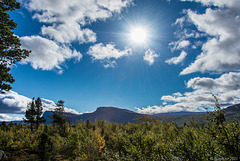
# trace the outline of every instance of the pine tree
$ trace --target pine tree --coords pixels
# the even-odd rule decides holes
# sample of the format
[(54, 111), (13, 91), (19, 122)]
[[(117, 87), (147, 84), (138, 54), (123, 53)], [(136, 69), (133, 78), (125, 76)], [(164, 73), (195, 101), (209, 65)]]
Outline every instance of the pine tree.
[(30, 51), (23, 49), (21, 49), (21, 45), (20, 40), (16, 35), (15, 36), (13, 30), (15, 29), (17, 25), (14, 21), (10, 19), (8, 12), (16, 9), (20, 9), (20, 3), (15, 0), (1, 0), (0, 3), (0, 92), (3, 92), (3, 90), (7, 90), (7, 91), (11, 89), (11, 87), (8, 83), (13, 83), (14, 81), (13, 76), (9, 73), (11, 69), (10, 66), (15, 63), (20, 61), (20, 60), (25, 58), (29, 55)]
[(65, 101), (62, 100), (58, 101), (56, 105), (58, 106), (55, 110), (54, 112), (53, 110), (53, 115), (49, 117), (52, 119), (54, 120), (52, 122), (55, 127), (58, 127), (60, 134), (63, 135), (65, 134), (65, 128), (66, 118), (64, 114), (65, 110), (64, 109), (64, 102)]
[(25, 115), (26, 119), (23, 120), (25, 121), (23, 122), (30, 123), (31, 128), (31, 132), (33, 130), (33, 126), (36, 122), (36, 118), (35, 115), (36, 117), (35, 102), (33, 97), (32, 102), (28, 103), (27, 108)]
[(36, 116), (36, 124), (38, 130), (38, 128), (40, 123), (44, 123), (46, 121), (42, 115), (43, 108), (42, 105), (41, 98), (40, 100), (39, 96), (37, 100), (35, 100), (35, 108), (36, 112), (35, 110), (36, 114), (35, 112)]
[(31, 131), (33, 130), (33, 126), (36, 124), (38, 130), (38, 128), (40, 123), (42, 123), (46, 121), (42, 115), (42, 113), (43, 109), (41, 100), (38, 96), (38, 98), (36, 101), (33, 97), (32, 102), (28, 103), (27, 108), (25, 115), (26, 119), (23, 120), (27, 123), (30, 123), (31, 127)]

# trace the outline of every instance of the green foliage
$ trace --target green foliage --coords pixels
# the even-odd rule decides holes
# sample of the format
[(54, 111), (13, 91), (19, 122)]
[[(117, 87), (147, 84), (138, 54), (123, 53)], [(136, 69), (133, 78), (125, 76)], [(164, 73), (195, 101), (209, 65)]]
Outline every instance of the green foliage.
[(39, 140), (38, 149), (37, 153), (38, 151), (38, 156), (40, 160), (41, 161), (48, 161), (52, 160), (53, 156), (53, 152), (52, 151), (53, 147), (53, 143), (49, 135), (50, 134), (48, 134), (45, 132), (44, 132), (40, 135)]
[(65, 129), (66, 131), (65, 123), (67, 122), (66, 117), (64, 114), (65, 110), (64, 109), (64, 101), (60, 100), (55, 104), (58, 106), (53, 112), (52, 116), (48, 116), (53, 120), (52, 123), (56, 128), (57, 126), (58, 131), (59, 131), (61, 136), (64, 136), (66, 133)]
[(38, 130), (38, 128), (40, 123), (44, 123), (46, 121), (42, 115), (43, 108), (42, 105), (41, 98), (40, 100), (39, 96), (37, 100), (32, 99), (32, 102), (28, 103), (27, 108), (25, 115), (26, 119), (23, 120), (27, 123), (30, 123), (31, 129), (32, 132), (33, 130), (33, 125), (36, 124)]
[(30, 123), (31, 129), (32, 132), (33, 128), (33, 124), (37, 123), (36, 122), (36, 120), (35, 116), (36, 112), (34, 99), (33, 97), (32, 102), (28, 103), (27, 108), (25, 115), (26, 119), (23, 120), (27, 123)]
[(208, 121), (207, 128), (208, 126), (207, 131), (214, 139), (219, 145), (219, 153), (220, 155), (226, 157), (224, 156), (230, 157), (235, 156), (239, 161), (240, 157), (240, 143), (239, 145), (240, 137), (240, 126), (239, 121), (227, 122), (226, 121), (225, 114), (225, 110), (221, 108), (216, 96), (213, 95), (216, 101), (215, 104), (215, 111), (210, 111), (208, 117), (206, 117)]
[(0, 3), (0, 89), (1, 91), (6, 90), (10, 90), (11, 86), (6, 83), (11, 83), (15, 82), (11, 74), (9, 73), (11, 69), (8, 67), (13, 64), (14, 64), (22, 59), (26, 58), (29, 55), (30, 51), (24, 49), (20, 49), (21, 45), (19, 38), (15, 36), (13, 31), (16, 27), (17, 25), (14, 21), (10, 19), (8, 12), (20, 8), (20, 3), (15, 0), (1, 0)]
[(4, 150), (11, 159), (18, 158), (17, 160), (38, 160), (86, 160), (106, 160), (110, 161), (123, 160), (152, 161), (167, 160), (239, 160), (240, 148), (240, 126), (238, 121), (226, 122), (224, 112), (216, 101), (216, 110), (211, 112), (207, 116), (209, 121), (205, 124), (200, 124), (194, 121), (179, 128), (175, 123), (168, 123), (163, 120), (160, 122), (151, 118), (141, 118), (137, 124), (130, 123), (126, 124), (121, 124), (113, 123), (97, 120), (93, 123), (89, 121), (83, 122), (82, 121), (75, 125), (71, 125), (65, 122), (64, 126), (65, 132), (63, 136), (61, 131), (59, 130), (59, 126), (54, 125), (40, 125), (38, 130), (32, 133), (29, 127), (25, 125), (17, 125), (13, 124), (9, 125), (2, 124), (0, 130), (0, 149)]
[(6, 82), (12, 83), (16, 80), (14, 80), (12, 75), (9, 73), (11, 69), (12, 68), (10, 68), (3, 64), (0, 64), (0, 89), (9, 90), (11, 89), (11, 86), (10, 85), (5, 83)]
[(38, 96), (38, 98), (35, 102), (35, 110), (36, 120), (37, 130), (38, 128), (40, 123), (44, 123), (46, 121), (42, 115), (43, 109), (41, 100)]

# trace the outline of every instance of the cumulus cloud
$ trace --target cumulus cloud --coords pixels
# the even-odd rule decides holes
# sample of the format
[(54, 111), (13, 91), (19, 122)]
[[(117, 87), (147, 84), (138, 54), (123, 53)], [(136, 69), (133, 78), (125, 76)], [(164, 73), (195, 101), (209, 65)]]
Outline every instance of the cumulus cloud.
[(212, 79), (214, 78), (208, 78), (204, 77), (202, 78), (198, 77), (190, 79), (186, 84), (188, 88), (192, 88), (194, 90), (191, 92), (186, 92), (182, 94), (178, 92), (171, 95), (162, 96), (161, 100), (165, 102), (165, 106), (149, 106), (145, 108), (137, 108), (138, 112), (143, 113), (154, 113), (177, 112), (184, 111), (197, 112), (204, 111), (206, 106), (211, 108), (215, 106), (215, 101), (211, 94), (211, 92), (216, 95), (218, 99), (220, 104), (224, 107), (236, 104), (240, 102), (240, 83), (239, 85), (240, 79), (240, 73), (234, 72), (224, 74), (218, 78)]
[(144, 57), (143, 55), (143, 60), (147, 62), (150, 66), (154, 64), (155, 60), (155, 59), (159, 57), (159, 55), (155, 53), (156, 52), (150, 49), (148, 49), (145, 53)]
[(22, 114), (26, 111), (27, 103), (31, 101), (31, 99), (24, 96), (20, 95), (17, 93), (13, 91), (8, 91), (10, 92), (0, 93), (0, 113), (5, 113), (18, 114)]
[(62, 43), (70, 43), (74, 41), (76, 41), (80, 44), (84, 43), (95, 42), (97, 38), (96, 37), (96, 33), (89, 29), (81, 29), (79, 25), (75, 22), (71, 24), (63, 24), (56, 26), (47, 26), (49, 27), (43, 26), (42, 29), (42, 34), (45, 35), (49, 36), (55, 40), (56, 41)]
[[(29, 0), (25, 1), (22, 1), (24, 7), (28, 9), (32, 14), (32, 18), (37, 20), (42, 24), (41, 29), (40, 36), (26, 36), (21, 38), (22, 47), (28, 49), (32, 51), (29, 58), (26, 59), (21, 62), (23, 64), (30, 63), (34, 69), (51, 70), (55, 68), (58, 69), (59, 74), (60, 73), (64, 72), (60, 65), (67, 60), (73, 58), (79, 61), (82, 57), (81, 53), (75, 50), (71, 44), (72, 43), (76, 43), (80, 44), (87, 43), (92, 43), (96, 42), (97, 38), (96, 33), (89, 28), (89, 24), (98, 20), (105, 20), (110, 17), (121, 12), (123, 8), (125, 8), (132, 4), (132, 0), (74, 0), (68, 1), (46, 0)], [(115, 63), (112, 62), (107, 65), (110, 66)]]
[(120, 13), (123, 8), (128, 6), (131, 4), (131, 0), (83, 0), (79, 1), (79, 0), (66, 1), (46, 0), (30, 0), (24, 2), (24, 6), (31, 12), (33, 13), (33, 18), (39, 20), (39, 22), (48, 24), (47, 26), (43, 25), (41, 31), (43, 35), (49, 36), (56, 41), (63, 43), (69, 43), (73, 41), (77, 41), (77, 42), (81, 43), (96, 42), (96, 34), (91, 30), (87, 28), (82, 28), (87, 24), (88, 24), (97, 20), (104, 20), (110, 17), (115, 13)]
[(239, 89), (240, 89), (240, 73), (231, 72), (229, 73), (224, 74), (220, 77), (215, 79), (211, 78), (207, 78), (203, 77), (204, 78), (197, 77), (189, 80), (187, 84), (188, 89), (189, 88), (198, 89), (213, 90), (218, 93), (220, 92), (221, 93), (228, 91), (233, 91)]
[[(210, 7), (207, 8), (205, 13), (201, 14), (191, 10), (187, 10), (186, 13), (190, 21), (197, 27), (198, 31), (205, 33), (208, 39), (202, 46), (202, 51), (201, 53), (192, 64), (191, 64), (180, 73), (182, 75), (188, 74), (196, 72), (208, 72), (215, 71), (219, 72), (238, 71), (240, 68), (240, 21), (239, 1), (237, 0), (221, 1), (223, 0), (194, 0), (205, 5)], [(216, 8), (210, 8), (213, 4)]]
[(174, 57), (165, 61), (166, 63), (171, 64), (175, 64), (176, 65), (182, 62), (183, 62), (183, 61), (187, 55), (188, 54), (184, 51), (182, 51), (180, 55), (178, 57)]
[(29, 57), (25, 59), (22, 60), (21, 63), (24, 64), (30, 63), (31, 65), (34, 69), (51, 70), (55, 68), (59, 70), (60, 74), (62, 71), (61, 64), (65, 61), (69, 59), (75, 58), (75, 60), (80, 61), (81, 57), (82, 59), (82, 55), (81, 53), (71, 49), (65, 45), (60, 45), (48, 39), (38, 36), (26, 36), (20, 38), (22, 45), (23, 48), (27, 49), (32, 51)]
[[(186, 84), (187, 88), (192, 89), (192, 92), (179, 93), (175, 93), (171, 95), (162, 96), (161, 99), (164, 103), (164, 106), (150, 106), (143, 108), (138, 108), (138, 112), (147, 113), (159, 113), (173, 111), (203, 111), (205, 107), (215, 107), (215, 101), (211, 94), (211, 91), (218, 99), (220, 104), (224, 107), (236, 104), (240, 102), (240, 72), (239, 74), (240, 66), (240, 5), (239, 0), (181, 0), (184, 1), (199, 2), (206, 7), (206, 11), (201, 14), (190, 9), (183, 11), (184, 16), (176, 20), (175, 25), (178, 25), (176, 36), (180, 40), (169, 44), (173, 51), (184, 46), (184, 44), (188, 45), (186, 42), (178, 47), (179, 43), (183, 40), (190, 40), (189, 44), (194, 44), (193, 48), (200, 47), (201, 51), (194, 62), (193, 62), (179, 74), (183, 75), (198, 72), (210, 72), (225, 73), (218, 77), (220, 78), (197, 77), (190, 79)], [(173, 63), (178, 57), (174, 59), (166, 60), (170, 63)], [(186, 53), (182, 55), (185, 57)]]
[(115, 48), (116, 45), (114, 44), (107, 44), (105, 45), (101, 43), (93, 45), (89, 48), (88, 55), (92, 55), (91, 56), (93, 60), (98, 60), (102, 62), (103, 63), (105, 68), (111, 67), (115, 67), (116, 63), (116, 61), (115, 60), (120, 58), (124, 56), (128, 56), (132, 54), (132, 50), (130, 49), (129, 48), (121, 51), (121, 50)]
[[(7, 91), (9, 92), (1, 93), (0, 94), (0, 113), (9, 114), (24, 114), (26, 110), (27, 106), (28, 103), (32, 101), (33, 100), (29, 98), (22, 95), (20, 95), (16, 92), (12, 91)], [(50, 111), (54, 110), (57, 106), (56, 105), (53, 101), (46, 99), (42, 98), (43, 109), (43, 113), (45, 111)], [(68, 108), (65, 108), (65, 111), (68, 112), (79, 114), (76, 110)]]

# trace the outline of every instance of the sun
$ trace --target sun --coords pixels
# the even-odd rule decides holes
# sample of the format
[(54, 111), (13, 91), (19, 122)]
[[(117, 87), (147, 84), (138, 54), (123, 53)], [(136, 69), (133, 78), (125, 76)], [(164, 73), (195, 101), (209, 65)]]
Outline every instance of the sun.
[(133, 28), (130, 33), (130, 37), (131, 41), (138, 44), (142, 44), (146, 42), (147, 38), (147, 33), (146, 29), (139, 27), (135, 27), (137, 28)]

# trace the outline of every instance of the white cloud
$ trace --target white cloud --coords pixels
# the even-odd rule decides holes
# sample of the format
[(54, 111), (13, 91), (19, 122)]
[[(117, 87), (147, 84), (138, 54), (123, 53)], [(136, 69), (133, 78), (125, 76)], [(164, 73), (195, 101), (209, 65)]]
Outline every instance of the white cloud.
[[(125, 8), (132, 4), (132, 0), (73, 0), (69, 1), (47, 0), (28, 0), (26, 1), (21, 1), (24, 7), (28, 9), (32, 14), (32, 18), (37, 20), (42, 23), (41, 30), (41, 36), (37, 36), (21, 37), (22, 47), (28, 49), (32, 50), (30, 57), (22, 61), (23, 64), (30, 63), (34, 69), (51, 70), (56, 68), (60, 74), (63, 72), (61, 65), (63, 63), (68, 59), (75, 58), (79, 61), (81, 59), (82, 55), (71, 46), (71, 43), (77, 43), (79, 44), (96, 42), (97, 38), (96, 33), (86, 26), (98, 20), (102, 20), (103, 21), (115, 14), (119, 14), (123, 8)], [(115, 63), (111, 62), (108, 66)]]
[(173, 112), (186, 111), (197, 112), (204, 111), (204, 107), (209, 107), (213, 108), (215, 105), (215, 101), (211, 94), (211, 92), (216, 95), (220, 104), (224, 107), (235, 104), (240, 103), (240, 83), (239, 85), (240, 79), (240, 73), (230, 72), (223, 75), (216, 79), (210, 78), (202, 78), (198, 77), (191, 79), (187, 82), (187, 87), (194, 90), (191, 92), (186, 92), (182, 94), (178, 92), (171, 95), (162, 96), (161, 100), (164, 101), (166, 106), (149, 106), (145, 108), (137, 108), (138, 112), (145, 113), (158, 113)]
[(215, 79), (211, 78), (203, 78), (197, 77), (189, 80), (187, 84), (188, 89), (189, 88), (198, 89), (213, 90), (218, 93), (220, 92), (222, 93), (226, 91), (231, 91), (235, 90), (240, 89), (240, 73), (231, 72), (229, 73), (224, 74), (220, 77)]
[(196, 1), (208, 6), (209, 5), (214, 5), (218, 7), (214, 9), (210, 8), (207, 8), (205, 14), (199, 14), (191, 10), (186, 11), (187, 15), (191, 21), (197, 28), (199, 32), (205, 33), (208, 39), (202, 46), (202, 53), (197, 57), (195, 61), (186, 68), (179, 74), (183, 75), (188, 74), (195, 72), (208, 72), (215, 71), (219, 72), (238, 71), (240, 68), (240, 11), (238, 6), (240, 6), (238, 0), (230, 0), (226, 1), (216, 0), (196, 0)]
[(120, 12), (123, 7), (125, 7), (131, 3), (131, 0), (97, 0), (97, 3), (101, 6), (108, 9), (109, 10), (113, 12)]
[(12, 117), (9, 116), (5, 114), (0, 114), (0, 121), (7, 121), (12, 120)]
[(225, 7), (238, 8), (240, 7), (239, 0), (180, 0), (183, 1), (193, 1), (202, 3), (203, 5), (210, 6), (212, 5), (220, 7)]
[(112, 44), (108, 44), (104, 45), (101, 43), (97, 44), (96, 44), (90, 47), (88, 52), (87, 53), (92, 56), (92, 59), (95, 60), (99, 60), (103, 63), (105, 68), (112, 67), (114, 67), (116, 63), (116, 61), (115, 60), (120, 58), (124, 56), (128, 56), (132, 54), (132, 50), (130, 49), (126, 49), (121, 51), (121, 50), (115, 48), (116, 45)]
[[(202, 14), (197, 13), (197, 11), (187, 10), (183, 12), (185, 15), (181, 18), (177, 19), (175, 25), (178, 25), (178, 31), (175, 33), (180, 40), (176, 42), (181, 42), (181, 40), (191, 38), (191, 41), (200, 42), (196, 40), (205, 37), (207, 41), (198, 43), (189, 42), (197, 47), (201, 47), (201, 53), (192, 64), (191, 64), (180, 73), (182, 75), (197, 72), (230, 72), (221, 75), (219, 78), (198, 77), (190, 79), (186, 84), (188, 88), (192, 89), (192, 92), (186, 92), (182, 94), (175, 94), (163, 96), (161, 99), (167, 106), (149, 106), (145, 108), (138, 108), (138, 112), (149, 113), (154, 113), (174, 111), (200, 111), (204, 110), (204, 107), (215, 107), (215, 101), (210, 92), (217, 96), (220, 104), (224, 107), (240, 103), (240, 72), (234, 72), (240, 70), (240, 6), (239, 0), (181, 0), (184, 1), (198, 2), (207, 7), (206, 12)], [(174, 50), (178, 48), (178, 43), (172, 43)], [(190, 23), (195, 26), (198, 30), (194, 30)], [(172, 61), (168, 60), (168, 61), (173, 62), (174, 58)]]
[(148, 49), (145, 53), (145, 54), (143, 58), (143, 60), (147, 62), (149, 65), (153, 65), (155, 61), (155, 59), (159, 57), (159, 55), (155, 53), (156, 52), (150, 49)]
[(24, 96), (20, 95), (17, 93), (13, 91), (8, 91), (10, 92), (0, 93), (0, 113), (15, 113), (17, 114), (24, 113), (26, 110), (27, 103), (31, 101), (31, 99)]
[[(32, 101), (33, 100), (29, 98), (22, 95), (20, 95), (16, 92), (12, 91), (8, 91), (4, 93), (0, 93), (0, 113), (9, 114), (24, 114), (26, 110), (27, 106), (28, 103)], [(54, 110), (57, 107), (53, 101), (47, 99), (41, 98), (43, 106), (43, 112), (46, 111), (50, 111)], [(68, 108), (65, 108), (65, 111), (77, 114), (79, 114), (76, 110)]]
[(68, 24), (63, 24), (56, 26), (47, 26), (49, 27), (43, 26), (42, 29), (42, 34), (45, 35), (49, 36), (55, 40), (56, 41), (62, 43), (70, 43), (74, 41), (76, 41), (80, 44), (84, 43), (95, 42), (96, 40), (96, 33), (89, 29), (81, 29), (79, 25), (75, 22), (74, 23)]
[(168, 45), (170, 46), (172, 51), (179, 50), (183, 49), (187, 47), (191, 44), (189, 40), (180, 40), (178, 41), (172, 42)]
[(178, 57), (174, 57), (165, 61), (166, 63), (171, 64), (175, 64), (175, 65), (180, 63), (183, 62), (183, 61), (187, 55), (188, 54), (184, 51), (182, 51), (180, 55)]
[(74, 58), (79, 62), (82, 57), (81, 53), (74, 50), (73, 51), (68, 47), (64, 45), (60, 45), (56, 43), (55, 42), (39, 36), (33, 36), (29, 37), (25, 36), (20, 38), (22, 45), (23, 48), (30, 50), (32, 50), (29, 57), (25, 59), (22, 60), (21, 63), (24, 64), (30, 63), (31, 65), (34, 69), (51, 70), (55, 68), (59, 70), (60, 74), (62, 71), (61, 64), (65, 62), (66, 60)]
[(0, 119), (1, 123), (3, 121), (9, 122), (12, 121), (21, 121), (24, 116), (25, 115), (17, 114), (10, 114), (12, 115), (4, 114), (0, 114)]
[(96, 34), (91, 30), (87, 28), (83, 28), (84, 25), (88, 24), (97, 20), (104, 20), (110, 17), (115, 13), (120, 13), (123, 8), (128, 6), (131, 4), (131, 0), (74, 0), (68, 1), (46, 0), (30, 0), (24, 2), (27, 9), (33, 13), (33, 17), (41, 22), (48, 24), (47, 26), (43, 25), (42, 30), (42, 34), (48, 36), (52, 38), (56, 41), (63, 43), (69, 43), (75, 41), (79, 43), (83, 43), (94, 42), (96, 41)]

